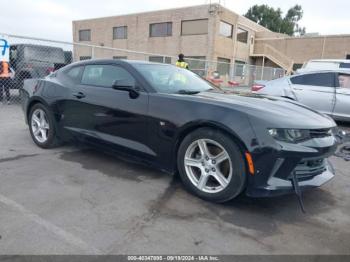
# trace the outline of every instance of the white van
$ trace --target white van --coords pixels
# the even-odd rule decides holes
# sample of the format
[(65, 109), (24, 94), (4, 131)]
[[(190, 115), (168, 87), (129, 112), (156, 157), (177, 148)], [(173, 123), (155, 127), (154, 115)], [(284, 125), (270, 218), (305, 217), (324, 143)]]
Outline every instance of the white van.
[(329, 70), (337, 70), (339, 69), (350, 70), (350, 60), (330, 59), (321, 59), (317, 60), (311, 60), (305, 63), (301, 69), (297, 70), (297, 73), (303, 73), (312, 71)]

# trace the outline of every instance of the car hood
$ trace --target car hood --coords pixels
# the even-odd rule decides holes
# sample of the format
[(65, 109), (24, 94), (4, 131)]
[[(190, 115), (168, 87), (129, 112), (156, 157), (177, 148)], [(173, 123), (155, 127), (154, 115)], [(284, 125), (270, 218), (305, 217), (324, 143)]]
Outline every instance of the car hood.
[(261, 120), (271, 127), (310, 129), (315, 129), (328, 128), (336, 126), (335, 122), (330, 117), (311, 109), (299, 103), (289, 99), (247, 93), (243, 94), (241, 93), (208, 91), (194, 95), (198, 98), (204, 99), (210, 102), (230, 107), (231, 108), (245, 113), (252, 119)]

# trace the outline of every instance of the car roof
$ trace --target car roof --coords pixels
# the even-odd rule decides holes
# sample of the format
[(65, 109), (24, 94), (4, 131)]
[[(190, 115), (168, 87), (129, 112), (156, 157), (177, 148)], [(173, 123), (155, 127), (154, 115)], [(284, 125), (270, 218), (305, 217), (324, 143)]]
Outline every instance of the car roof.
[(350, 69), (344, 69), (338, 68), (340, 69), (326, 70), (309, 70), (305, 71), (303, 70), (297, 71), (295, 75), (292, 76), (305, 75), (319, 73), (332, 73), (349, 74), (350, 76)]
[(311, 60), (307, 62), (332, 62), (339, 63), (337, 62), (342, 63), (350, 63), (350, 60), (348, 59), (313, 59), (315, 60)]
[(151, 64), (158, 65), (166, 65), (170, 66), (170, 64), (159, 63), (146, 61), (142, 60), (133, 60), (115, 59), (91, 59), (87, 60), (81, 61), (74, 63), (74, 65), (92, 65), (102, 63), (106, 63), (125, 64), (135, 65), (142, 64), (146, 64), (153, 65)]

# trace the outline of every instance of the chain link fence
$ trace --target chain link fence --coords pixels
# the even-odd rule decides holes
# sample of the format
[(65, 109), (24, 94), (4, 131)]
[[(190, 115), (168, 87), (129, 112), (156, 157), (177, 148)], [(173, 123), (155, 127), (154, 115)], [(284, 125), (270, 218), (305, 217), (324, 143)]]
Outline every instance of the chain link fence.
[[(23, 85), (24, 79), (38, 78), (42, 78), (59, 69), (71, 63), (84, 60), (93, 59), (122, 59), (139, 60), (171, 64), (175, 64), (177, 60), (176, 56), (148, 53), (102, 46), (96, 46), (78, 43), (73, 43), (26, 37), (4, 34), (0, 34), (0, 38), (6, 38), (10, 46), (9, 58), (9, 62), (11, 70), (10, 78), (6, 81), (1, 81), (0, 94), (1, 104), (19, 104), (20, 100), (18, 91)], [(256, 80), (272, 80), (284, 76), (285, 70), (278, 68), (264, 67), (240, 63), (230, 63), (218, 61), (209, 61), (202, 57), (185, 57), (188, 63), (191, 71), (219, 86), (226, 88), (241, 87), (250, 87)]]

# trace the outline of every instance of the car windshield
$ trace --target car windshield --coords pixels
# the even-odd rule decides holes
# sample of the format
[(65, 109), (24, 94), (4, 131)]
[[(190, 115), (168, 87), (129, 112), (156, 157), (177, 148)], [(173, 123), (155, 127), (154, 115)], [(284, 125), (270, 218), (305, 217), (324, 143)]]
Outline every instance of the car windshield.
[(158, 93), (184, 94), (188, 94), (197, 93), (210, 90), (215, 88), (211, 84), (201, 78), (197, 75), (186, 69), (179, 68), (171, 65), (155, 64), (136, 64), (135, 67)]

